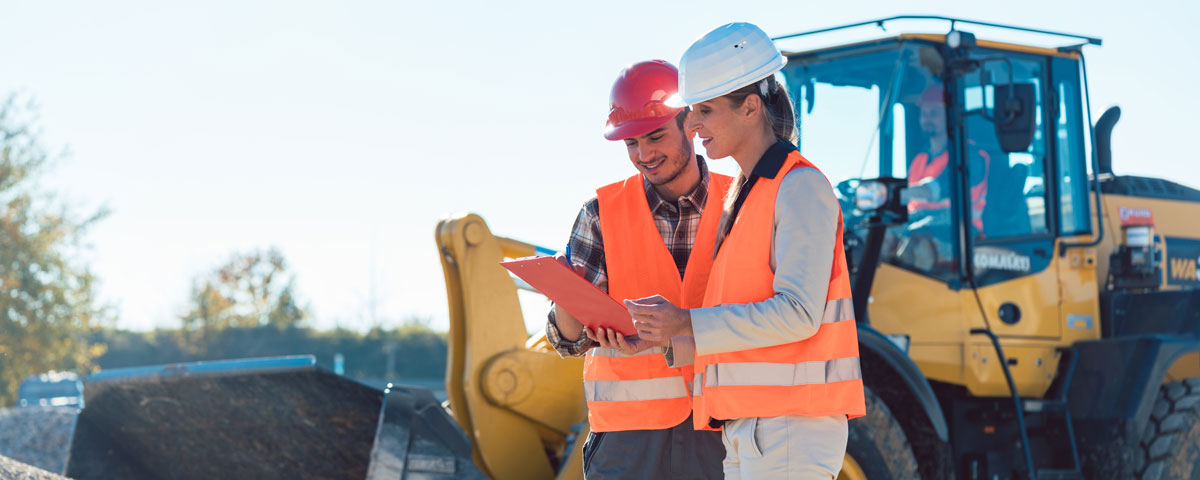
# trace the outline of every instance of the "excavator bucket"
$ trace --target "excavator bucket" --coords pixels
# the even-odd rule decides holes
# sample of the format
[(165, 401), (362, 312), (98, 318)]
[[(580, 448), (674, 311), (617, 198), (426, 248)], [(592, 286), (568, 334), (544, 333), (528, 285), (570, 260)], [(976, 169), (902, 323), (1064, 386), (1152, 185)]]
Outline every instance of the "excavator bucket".
[(472, 461), (469, 440), (427, 389), (400, 387), (382, 391), (318, 368), (312, 355), (258, 359), (206, 362), (110, 370), (95, 373), (85, 384), (85, 408), (81, 411), (72, 441), (66, 474), (74, 479), (133, 478), (210, 479), (214, 478), (381, 479), (484, 478)]

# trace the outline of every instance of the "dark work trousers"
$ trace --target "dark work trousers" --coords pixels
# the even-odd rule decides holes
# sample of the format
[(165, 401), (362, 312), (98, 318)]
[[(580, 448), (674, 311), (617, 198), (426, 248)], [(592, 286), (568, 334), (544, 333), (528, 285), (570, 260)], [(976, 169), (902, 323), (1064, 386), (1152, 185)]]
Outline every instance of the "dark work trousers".
[(687, 420), (673, 428), (658, 430), (642, 430), (590, 433), (586, 439), (583, 451), (583, 466), (585, 478), (589, 480), (624, 479), (722, 479), (725, 454), (721, 431), (694, 431), (690, 415)]

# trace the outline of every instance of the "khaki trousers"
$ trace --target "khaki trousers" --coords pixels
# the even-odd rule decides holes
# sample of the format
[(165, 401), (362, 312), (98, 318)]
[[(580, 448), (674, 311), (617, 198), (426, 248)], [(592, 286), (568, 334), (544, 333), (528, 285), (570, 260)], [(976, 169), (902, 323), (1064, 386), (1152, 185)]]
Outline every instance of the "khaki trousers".
[(778, 417), (756, 418), (744, 418), (727, 421), (721, 431), (726, 452), (723, 468), (726, 480), (786, 479), (791, 480), (834, 479), (840, 471), (846, 450), (848, 435), (847, 416), (811, 417), (791, 415)]

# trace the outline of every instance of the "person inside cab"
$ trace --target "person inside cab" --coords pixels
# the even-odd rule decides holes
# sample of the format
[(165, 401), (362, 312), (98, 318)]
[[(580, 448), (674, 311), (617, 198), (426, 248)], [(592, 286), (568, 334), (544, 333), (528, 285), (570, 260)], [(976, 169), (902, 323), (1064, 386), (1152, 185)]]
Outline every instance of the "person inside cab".
[[(915, 155), (908, 168), (909, 201), (908, 206), (910, 218), (935, 217), (948, 220), (950, 206), (951, 168), (949, 164), (949, 140), (947, 129), (944, 89), (942, 85), (931, 85), (922, 92), (918, 102), (921, 132), (928, 137), (925, 150)], [(971, 207), (971, 225), (976, 233), (983, 232), (983, 211), (986, 205), (988, 185), (987, 179), (992, 156), (984, 149), (979, 147), (974, 140), (968, 140), (969, 168), (971, 175), (970, 189)]]

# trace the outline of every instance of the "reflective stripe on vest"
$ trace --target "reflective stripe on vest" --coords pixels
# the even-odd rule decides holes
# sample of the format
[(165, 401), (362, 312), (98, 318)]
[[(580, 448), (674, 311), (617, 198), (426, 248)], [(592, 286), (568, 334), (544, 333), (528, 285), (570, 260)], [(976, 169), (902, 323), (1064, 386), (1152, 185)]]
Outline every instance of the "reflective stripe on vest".
[[(681, 306), (698, 307), (702, 301), (712, 263), (712, 252), (723, 200), (732, 178), (710, 172), (707, 199), (683, 278), (654, 221), (646, 199), (644, 184), (640, 174), (597, 190), (602, 240), (604, 246), (609, 295), (617, 301), (640, 298), (658, 294)], [(675, 426), (684, 421), (691, 412), (690, 386), (693, 368), (667, 368), (663, 347), (656, 347), (633, 355), (624, 355), (614, 349), (592, 348), (585, 359), (584, 380), (591, 430), (596, 432), (661, 429)]]
[[(816, 333), (809, 338), (786, 344), (718, 354), (697, 355), (692, 386), (694, 419), (696, 428), (709, 424), (709, 418), (726, 419), (790, 415), (823, 416), (843, 414), (855, 418), (866, 414), (852, 299), (842, 242), (842, 220), (839, 212), (826, 304)], [(770, 267), (771, 240), (774, 229), (775, 202), (780, 184), (790, 171), (797, 168), (816, 168), (794, 150), (788, 156), (775, 178), (759, 178), (747, 196), (732, 229), (722, 245), (714, 263), (703, 306), (759, 302), (774, 296), (774, 273)]]
[(700, 391), (707, 387), (760, 385), (765, 386), (784, 386), (822, 384), (841, 381), (861, 379), (861, 374), (858, 356), (822, 361), (812, 361), (793, 364), (767, 363), (726, 363), (707, 365), (703, 374), (704, 383)]
[(595, 347), (589, 353), (596, 356), (611, 357), (621, 357), (638, 356), (658, 354), (664, 354), (666, 350), (665, 347), (659, 347), (655, 346), (631, 355), (624, 354), (615, 349)]
[(638, 380), (611, 380), (607, 381), (591, 380), (584, 380), (585, 394), (585, 399), (590, 402), (595, 401), (636, 401), (685, 398), (689, 396), (687, 386), (681, 376), (670, 376), (672, 377), (654, 378)]

